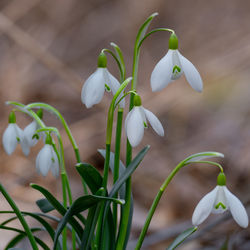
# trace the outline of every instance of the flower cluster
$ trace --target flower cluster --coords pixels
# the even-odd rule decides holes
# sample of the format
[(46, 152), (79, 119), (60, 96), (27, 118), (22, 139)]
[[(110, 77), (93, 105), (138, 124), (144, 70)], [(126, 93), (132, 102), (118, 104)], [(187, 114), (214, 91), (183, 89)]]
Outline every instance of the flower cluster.
[[(39, 133), (35, 132), (40, 128), (38, 124), (34, 119), (23, 131), (16, 123), (16, 117), (14, 112), (11, 112), (9, 116), (9, 124), (4, 133), (2, 139), (3, 146), (6, 153), (10, 155), (14, 152), (18, 144), (20, 144), (23, 152), (26, 156), (30, 154), (30, 148), (34, 146), (38, 141), (38, 137), (45, 137), (44, 133)], [(39, 153), (36, 159), (36, 170), (44, 176), (46, 176), (49, 170), (50, 168), (53, 174), (56, 178), (59, 173), (59, 167), (58, 158), (52, 146), (52, 141), (50, 135), (47, 135), (46, 140), (46, 144)], [(37, 113), (38, 117), (42, 120), (43, 113), (41, 108)]]

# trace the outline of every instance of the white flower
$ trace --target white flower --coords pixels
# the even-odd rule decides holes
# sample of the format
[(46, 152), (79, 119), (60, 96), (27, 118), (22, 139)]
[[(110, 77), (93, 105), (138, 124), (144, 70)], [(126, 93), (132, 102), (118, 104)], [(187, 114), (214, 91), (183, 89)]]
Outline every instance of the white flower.
[(125, 126), (126, 134), (131, 145), (132, 146), (134, 147), (138, 145), (142, 139), (144, 134), (144, 128), (147, 127), (147, 120), (148, 120), (152, 127), (158, 135), (163, 136), (164, 136), (164, 130), (161, 123), (157, 117), (150, 111), (146, 109), (141, 106), (134, 106), (133, 108), (128, 114), (125, 121)]
[(226, 211), (226, 210), (230, 210), (232, 215), (234, 219), (240, 226), (244, 228), (248, 227), (248, 216), (246, 211), (244, 207), (238, 198), (229, 191), (225, 185), (217, 185), (214, 189), (202, 198), (196, 207), (193, 214), (192, 219), (192, 223), (196, 226), (200, 224), (208, 217), (210, 213), (222, 213)]
[[(105, 88), (110, 88), (113, 94), (114, 95), (117, 91), (119, 89), (120, 85), (119, 81), (104, 67), (98, 67), (96, 71), (87, 79), (83, 86), (81, 93), (81, 99), (82, 101), (86, 106), (88, 108), (92, 107), (94, 104), (98, 104), (102, 99), (104, 94)], [(120, 106), (124, 108), (125, 104), (125, 100), (123, 98), (121, 102), (120, 101)], [(121, 98), (122, 94), (123, 93), (121, 93), (117, 100)]]
[(24, 139), (28, 142), (26, 143), (30, 146), (29, 147), (35, 146), (38, 141), (38, 140), (35, 136), (35, 138), (32, 137), (36, 134), (36, 130), (40, 127), (39, 126), (35, 120), (30, 123), (30, 124), (26, 126), (23, 132), (24, 132)]
[(50, 169), (52, 173), (56, 178), (59, 174), (59, 167), (58, 158), (51, 144), (45, 144), (44, 146), (38, 154), (36, 160), (36, 168), (38, 172), (39, 173), (41, 173), (45, 177)]
[(168, 85), (172, 81), (177, 79), (184, 73), (188, 82), (195, 91), (201, 92), (203, 88), (203, 83), (201, 77), (199, 73), (193, 64), (183, 56), (179, 53), (178, 49), (169, 49), (167, 53), (156, 65), (151, 75), (151, 85), (152, 91), (159, 91)]
[(27, 155), (29, 154), (29, 147), (27, 143), (26, 143), (24, 139), (24, 135), (23, 130), (19, 128), (19, 126), (15, 123), (9, 123), (9, 124), (5, 131), (3, 135), (2, 141), (5, 152), (9, 155), (11, 155), (15, 150), (18, 143), (20, 143), (24, 154)]
[(5, 131), (4, 132), (2, 140), (3, 145), (5, 152), (9, 155), (11, 155), (14, 151), (17, 145), (17, 143), (19, 143), (23, 136), (23, 132), (18, 126), (16, 123), (9, 123), (9, 124)]

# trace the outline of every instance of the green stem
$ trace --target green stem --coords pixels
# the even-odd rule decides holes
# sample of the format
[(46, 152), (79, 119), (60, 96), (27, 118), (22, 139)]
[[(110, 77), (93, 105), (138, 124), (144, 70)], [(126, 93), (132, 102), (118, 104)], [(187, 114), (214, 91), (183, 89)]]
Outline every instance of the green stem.
[[(120, 156), (121, 140), (122, 129), (123, 113), (123, 109), (119, 107), (117, 117), (116, 137), (115, 148), (114, 165), (113, 184), (115, 184), (115, 183), (119, 177)], [(113, 203), (113, 209), (114, 225), (115, 230), (117, 227), (117, 204), (115, 203)], [(117, 194), (113, 197), (116, 198), (118, 197), (118, 194)]]
[(210, 164), (216, 166), (220, 168), (221, 172), (223, 172), (223, 169), (221, 165), (217, 163), (209, 161), (194, 161), (194, 162), (186, 160), (189, 158), (187, 158), (178, 164), (165, 180), (163, 184), (161, 186), (152, 204), (147, 217), (144, 225), (138, 240), (135, 250), (139, 250), (141, 248), (143, 241), (145, 237), (152, 218), (154, 214), (159, 202), (161, 198), (163, 193), (173, 178), (181, 168), (190, 164), (195, 163), (205, 163)]
[(13, 200), (2, 185), (1, 183), (0, 185), (0, 189), (3, 195), (9, 204), (10, 205), (17, 216), (25, 231), (32, 247), (32, 249), (36, 250), (40, 250), (39, 249), (37, 245), (34, 237), (27, 223), (17, 206)]

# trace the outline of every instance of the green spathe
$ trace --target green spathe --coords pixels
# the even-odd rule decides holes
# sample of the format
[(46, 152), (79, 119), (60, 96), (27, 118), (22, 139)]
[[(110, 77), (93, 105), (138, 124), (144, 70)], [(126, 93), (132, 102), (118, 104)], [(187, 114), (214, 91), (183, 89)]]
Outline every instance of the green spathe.
[(134, 106), (141, 106), (141, 97), (140, 96), (136, 94), (134, 97)]
[(16, 123), (16, 117), (14, 112), (12, 111), (9, 116), (9, 123)]
[(98, 68), (106, 68), (107, 66), (107, 58), (104, 52), (101, 52), (98, 58)]
[(226, 184), (226, 178), (225, 174), (221, 172), (218, 176), (217, 179), (217, 185), (221, 186), (225, 186)]
[(170, 35), (169, 42), (169, 49), (175, 50), (178, 49), (178, 39), (175, 33), (173, 33)]

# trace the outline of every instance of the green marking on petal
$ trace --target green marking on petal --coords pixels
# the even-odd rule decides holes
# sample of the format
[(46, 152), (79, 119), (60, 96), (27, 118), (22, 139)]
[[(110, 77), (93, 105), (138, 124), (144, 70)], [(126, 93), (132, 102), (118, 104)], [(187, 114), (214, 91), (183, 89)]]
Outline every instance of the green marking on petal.
[(16, 139), (19, 143), (20, 142), (20, 138), (18, 137), (16, 137)]
[(221, 205), (222, 209), (226, 209), (226, 206), (221, 202), (219, 202), (215, 207), (215, 209), (218, 209)]
[(54, 164), (55, 162), (55, 160), (53, 156), (51, 159)]
[(148, 126), (146, 122), (144, 122), (144, 127), (147, 128), (148, 128)]
[(36, 139), (39, 140), (39, 135), (37, 133), (33, 135), (32, 138), (32, 139)]
[(105, 83), (105, 88), (107, 92), (110, 92), (111, 90), (111, 88), (106, 84)]
[(180, 71), (181, 73), (181, 68), (178, 66), (176, 64), (173, 68), (173, 69), (172, 73), (175, 74), (173, 73), (178, 74)]

